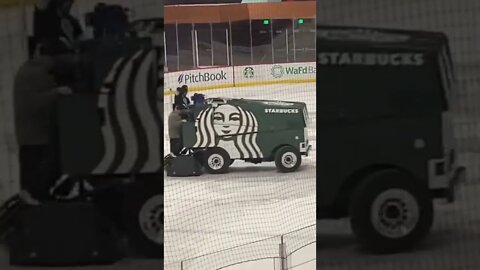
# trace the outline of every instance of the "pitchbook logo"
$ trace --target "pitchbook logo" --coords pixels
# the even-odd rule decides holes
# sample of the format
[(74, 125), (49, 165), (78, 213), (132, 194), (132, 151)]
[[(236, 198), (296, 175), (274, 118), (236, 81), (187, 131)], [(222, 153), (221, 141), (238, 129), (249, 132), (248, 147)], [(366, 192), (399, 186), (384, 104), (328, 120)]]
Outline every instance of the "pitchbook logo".
[(222, 81), (227, 80), (226, 76), (228, 75), (222, 70), (222, 71), (216, 73), (204, 72), (193, 73), (183, 74), (183, 73), (179, 75), (178, 80), (177, 80), (179, 84), (190, 84), (194, 83), (207, 82)]

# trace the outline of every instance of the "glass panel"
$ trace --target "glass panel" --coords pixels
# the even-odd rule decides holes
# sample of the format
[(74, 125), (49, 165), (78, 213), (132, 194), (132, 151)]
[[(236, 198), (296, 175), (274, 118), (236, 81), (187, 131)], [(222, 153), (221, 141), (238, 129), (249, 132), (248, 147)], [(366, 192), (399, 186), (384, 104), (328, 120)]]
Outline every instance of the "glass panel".
[(295, 29), (294, 27), (295, 35), (295, 46), (296, 58), (297, 62), (311, 62), (316, 60), (316, 49), (315, 45), (316, 39), (316, 23), (315, 19), (303, 19), (303, 23), (299, 23), (298, 19), (294, 20)]
[(247, 65), (251, 64), (251, 47), (250, 26), (249, 21), (240, 21), (231, 23), (232, 35), (232, 42), (233, 58), (230, 64), (237, 65)]
[(287, 39), (288, 37), (287, 30), (292, 28), (291, 20), (287, 20), (281, 19), (283, 20), (272, 20), (273, 35), (274, 59), (274, 63), (284, 63), (288, 62), (288, 49), (287, 51), (288, 45)]
[(177, 63), (178, 65), (177, 56), (176, 29), (175, 25), (165, 25), (165, 38), (167, 61), (166, 70), (168, 70), (168, 72), (172, 72), (177, 70)]
[(272, 52), (272, 45), (271, 28), (270, 21), (268, 21), (268, 25), (264, 20), (252, 20), (252, 28), (253, 50), (253, 64), (269, 64), (273, 63)]
[(210, 24), (194, 24), (194, 28), (196, 32), (196, 36), (198, 48), (198, 61), (197, 66), (213, 66), (212, 59), (212, 44)]
[(192, 32), (192, 24), (178, 24), (178, 40), (179, 52), (178, 50), (179, 58), (179, 70), (186, 70), (194, 68), (193, 55)]
[(217, 24), (212, 24), (212, 35), (213, 43), (214, 61), (214, 65), (219, 66), (225, 66), (228, 64), (227, 59), (227, 52), (228, 54), (227, 46), (228, 42), (227, 41), (227, 36), (226, 32), (228, 29), (228, 24), (226, 23), (221, 23)]

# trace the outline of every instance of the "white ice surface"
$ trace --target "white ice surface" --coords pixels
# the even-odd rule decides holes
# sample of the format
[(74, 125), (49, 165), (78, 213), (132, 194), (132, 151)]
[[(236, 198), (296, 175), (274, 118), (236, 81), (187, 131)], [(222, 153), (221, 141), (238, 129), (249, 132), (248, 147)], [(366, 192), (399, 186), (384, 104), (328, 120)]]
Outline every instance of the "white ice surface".
[[(262, 99), (306, 102), (310, 117), (309, 138), (313, 148), (310, 156), (305, 158), (299, 171), (291, 174), (278, 173), (273, 163), (264, 163), (256, 165), (238, 161), (233, 164), (229, 173), (225, 175), (213, 175), (205, 174), (199, 177), (179, 178), (165, 177), (165, 269), (180, 269), (180, 262), (190, 258), (223, 250), (248, 243), (285, 234), (316, 223), (315, 209), (316, 193), (315, 189), (316, 121), (316, 101), (315, 84), (277, 85), (210, 90), (203, 93), (208, 97), (236, 97), (250, 99)], [(278, 256), (280, 237), (251, 244), (244, 247), (217, 253), (186, 262), (188, 269), (215, 269), (226, 264), (261, 257)], [(315, 229), (284, 237), (288, 250), (308, 245), (290, 257), (292, 265), (306, 263), (294, 269), (303, 270), (315, 269), (315, 244), (307, 245), (315, 240)], [(238, 270), (259, 269), (265, 270), (274, 269), (273, 259), (235, 265), (226, 269)], [(165, 117), (167, 117), (171, 106), (165, 105)], [(168, 134), (165, 134), (165, 149), (168, 150)]]

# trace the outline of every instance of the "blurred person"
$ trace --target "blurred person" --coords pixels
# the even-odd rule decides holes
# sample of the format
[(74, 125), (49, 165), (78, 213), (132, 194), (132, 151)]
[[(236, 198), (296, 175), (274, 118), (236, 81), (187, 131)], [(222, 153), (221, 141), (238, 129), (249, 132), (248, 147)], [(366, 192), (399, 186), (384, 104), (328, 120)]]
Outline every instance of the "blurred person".
[(183, 86), (177, 88), (177, 92), (175, 96), (174, 102), (174, 106), (179, 105), (183, 106), (183, 107), (187, 108), (190, 106), (191, 102), (189, 98), (188, 97), (188, 87), (187, 85), (183, 85)]
[(56, 40), (60, 40), (66, 44), (69, 48), (75, 48), (77, 42), (82, 39), (83, 34), (83, 30), (79, 21), (70, 13), (74, 0), (40, 0), (35, 7), (34, 14), (34, 35), (37, 40), (43, 40), (47, 39)]
[(14, 82), (14, 106), (16, 138), (19, 145), (20, 179), (22, 194), (27, 194), (37, 201), (50, 200), (49, 189), (61, 175), (58, 153), (58, 143), (56, 121), (56, 106), (59, 96), (73, 94), (72, 89), (66, 85), (65, 78), (59, 79), (55, 71), (66, 69), (59, 65), (55, 55), (60, 55), (70, 52), (59, 42), (45, 42), (39, 44), (33, 58), (25, 62), (17, 72)]
[(182, 127), (182, 123), (185, 122), (184, 109), (186, 108), (182, 105), (176, 105), (174, 110), (170, 114), (168, 118), (168, 126), (170, 142), (170, 152), (172, 157), (179, 155), (182, 149), (183, 149), (183, 145), (181, 139)]

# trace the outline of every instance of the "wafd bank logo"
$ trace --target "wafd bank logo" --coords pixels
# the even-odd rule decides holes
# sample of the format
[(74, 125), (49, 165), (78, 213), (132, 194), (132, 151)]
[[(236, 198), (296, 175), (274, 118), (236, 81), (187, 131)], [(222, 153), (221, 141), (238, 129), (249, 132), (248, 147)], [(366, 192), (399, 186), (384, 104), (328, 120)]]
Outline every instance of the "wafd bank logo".
[(281, 78), (285, 75), (296, 75), (315, 74), (316, 72), (316, 67), (314, 66), (309, 66), (289, 67), (284, 67), (280, 65), (274, 65), (271, 70), (271, 75), (275, 78)]
[(178, 83), (181, 84), (189, 84), (194, 83), (207, 82), (222, 81), (227, 80), (227, 74), (223, 71), (222, 71), (214, 73), (210, 72), (201, 72), (180, 74), (178, 78)]

